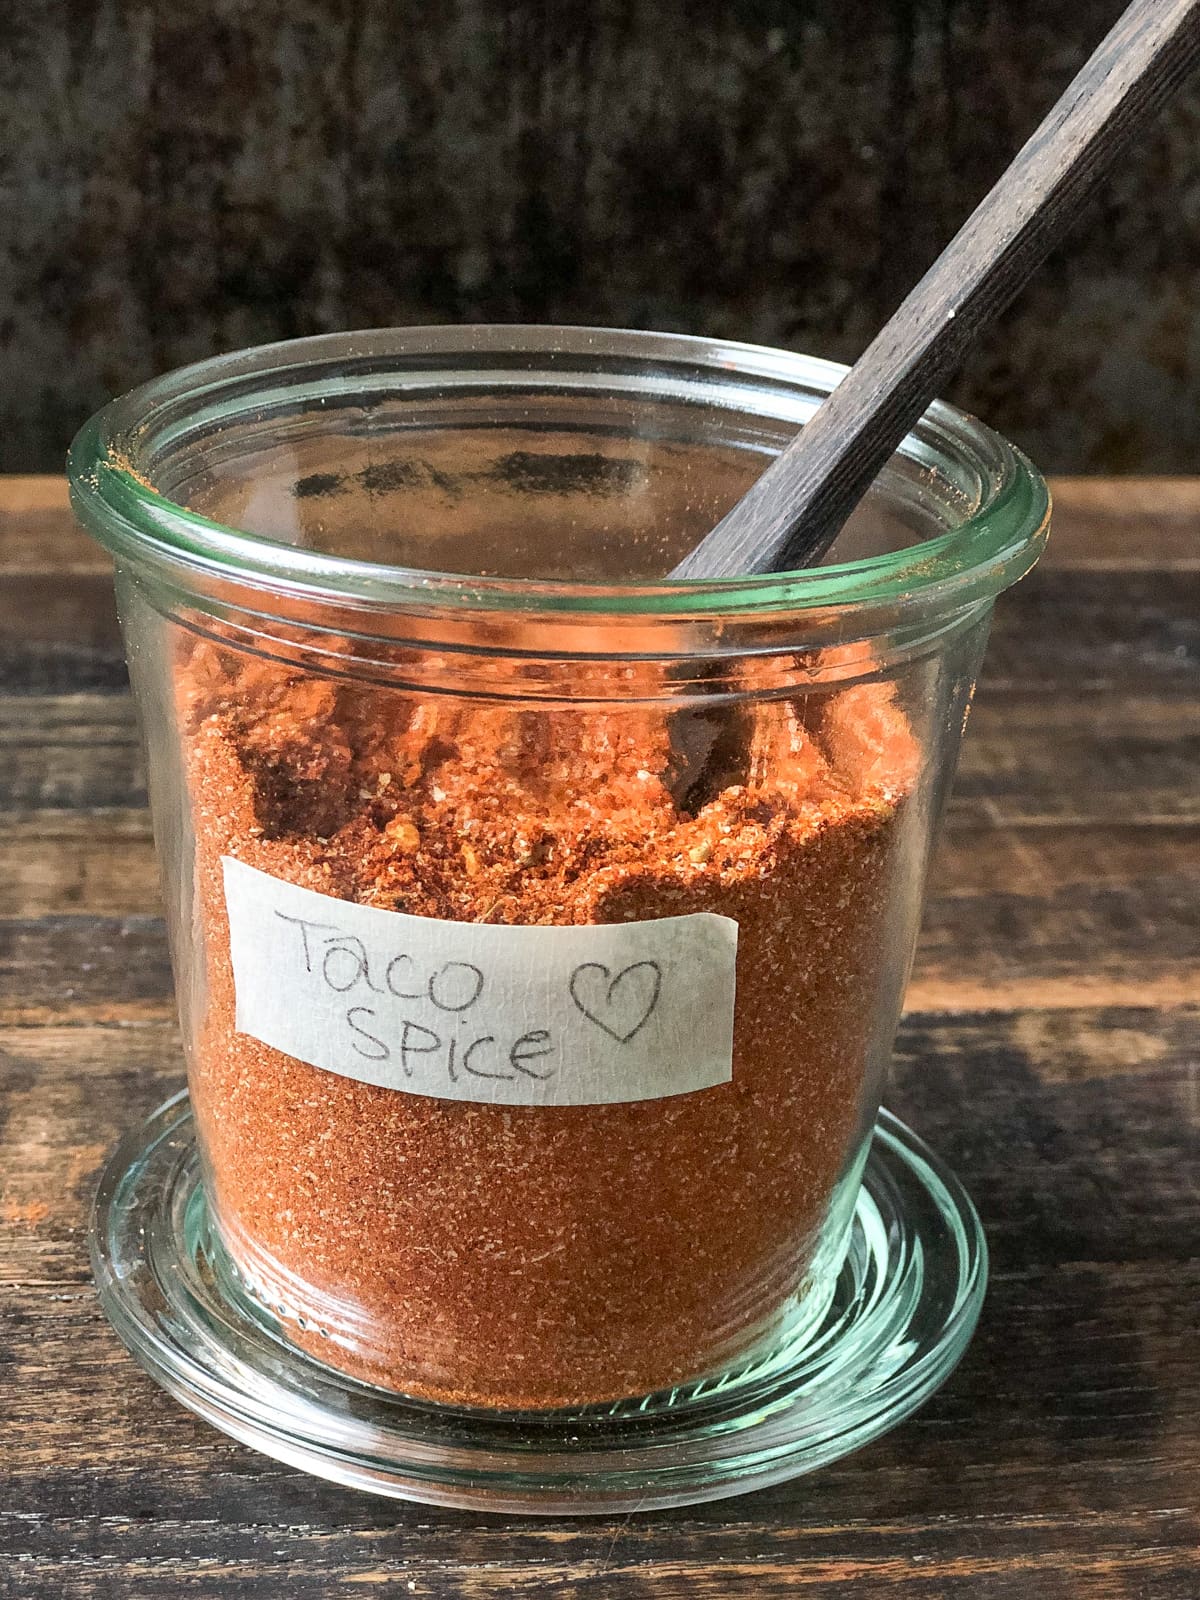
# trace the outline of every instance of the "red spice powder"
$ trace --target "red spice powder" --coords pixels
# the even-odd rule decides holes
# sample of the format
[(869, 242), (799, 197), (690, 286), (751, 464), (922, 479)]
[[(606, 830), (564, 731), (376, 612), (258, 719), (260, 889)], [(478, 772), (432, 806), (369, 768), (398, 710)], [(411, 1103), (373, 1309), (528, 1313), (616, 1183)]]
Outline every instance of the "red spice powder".
[[(914, 739), (889, 687), (872, 683), (802, 700), (747, 701), (706, 756), (706, 792), (680, 803), (679, 724), (655, 708), (521, 707), (364, 688), (261, 662), (205, 641), (180, 656), (179, 689), (196, 843), (196, 889), (207, 995), (191, 1062), (191, 1088), (220, 1229), (241, 1270), (299, 1346), (341, 1371), (416, 1396), (498, 1408), (574, 1406), (649, 1392), (729, 1365), (768, 1332), (799, 1289), (858, 1128), (905, 811), (918, 763)], [(305, 1064), (237, 1031), (221, 868), (223, 854), (320, 893), (422, 916), (518, 925), (612, 923), (711, 910), (739, 922), (733, 1081), (675, 1098), (593, 1106), (508, 1107), (435, 1099), (361, 1083)]]

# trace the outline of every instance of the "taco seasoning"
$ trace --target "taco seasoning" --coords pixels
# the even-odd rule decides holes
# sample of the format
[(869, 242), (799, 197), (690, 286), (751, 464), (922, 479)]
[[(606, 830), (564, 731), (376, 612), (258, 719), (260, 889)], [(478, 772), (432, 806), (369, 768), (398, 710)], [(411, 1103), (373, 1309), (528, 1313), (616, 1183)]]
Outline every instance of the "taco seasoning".
[[(837, 1186), (870, 1124), (879, 991), (919, 751), (891, 686), (871, 681), (799, 699), (752, 698), (732, 711), (687, 785), (680, 776), (678, 715), (649, 708), (527, 707), (366, 687), (265, 662), (208, 640), (180, 645), (176, 686), (196, 839), (196, 913), (204, 934), (204, 990), (190, 1082), (217, 1227), (246, 1285), (280, 1317), (288, 1338), (326, 1364), (385, 1388), (437, 1401), (510, 1409), (572, 1407), (647, 1393), (726, 1368), (771, 1335), (801, 1292)], [(710, 914), (737, 928), (730, 1073), (705, 1088), (581, 1104), (496, 1104), (469, 1085), (452, 1099), (323, 1069), (240, 1028), (227, 896), (230, 877), (245, 868), (330, 900), (482, 929), (591, 929)], [(349, 992), (360, 1059), (385, 1051), (373, 998), (384, 978), (342, 941), (327, 978)], [(650, 962), (627, 980), (616, 962), (589, 961), (576, 1004), (618, 1044), (625, 1030), (604, 1008), (636, 1000)], [(518, 1043), (484, 1036), (473, 1059), (537, 1078), (550, 1051), (546, 1029), (530, 1028)], [(319, 953), (304, 922), (289, 949), (312, 965)], [(425, 982), (414, 966), (387, 971), (413, 984)], [(432, 1051), (428, 1026), (404, 1044)]]
[(1046, 487), (1017, 451), (953, 407), (934, 406), (896, 452), (841, 535), (834, 565), (694, 586), (661, 582), (786, 445), (843, 374), (805, 356), (704, 339), (557, 327), (479, 326), (334, 334), (222, 356), (152, 382), (92, 418), (71, 448), (72, 495), (82, 520), (112, 555), (168, 912), (188, 1085), (119, 1146), (100, 1183), (91, 1242), (100, 1297), (120, 1337), (170, 1393), (244, 1442), (343, 1483), (452, 1506), (561, 1514), (679, 1504), (782, 1480), (880, 1434), (941, 1383), (970, 1337), (987, 1274), (980, 1222), (951, 1176), (893, 1119), (870, 1148), (919, 917), (926, 864), (998, 593), (1033, 565), (1048, 529)]

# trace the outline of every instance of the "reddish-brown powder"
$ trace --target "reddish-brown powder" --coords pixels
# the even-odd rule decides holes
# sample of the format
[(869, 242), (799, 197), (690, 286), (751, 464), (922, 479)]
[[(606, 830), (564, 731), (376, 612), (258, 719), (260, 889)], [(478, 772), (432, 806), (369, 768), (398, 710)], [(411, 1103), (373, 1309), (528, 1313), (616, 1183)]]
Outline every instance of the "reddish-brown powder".
[[(916, 776), (915, 742), (887, 687), (869, 683), (805, 701), (760, 700), (732, 717), (707, 794), (680, 806), (676, 726), (660, 710), (508, 707), (357, 687), (267, 664), (205, 642), (180, 657), (179, 691), (196, 839), (196, 891), (203, 944), (205, 1003), (192, 1053), (191, 1089), (223, 1234), (249, 1283), (284, 1314), (290, 1338), (329, 1364), (392, 1389), (443, 1400), (516, 1408), (573, 1405), (648, 1392), (723, 1366), (769, 1329), (798, 1289), (858, 1126), (906, 799)], [(714, 910), (739, 922), (733, 1082), (696, 1093), (635, 1103), (560, 1108), (502, 1107), (435, 1099), (368, 1085), (309, 1066), (237, 1031), (220, 861), (223, 854), (324, 894), (430, 917), (513, 924), (608, 923)]]

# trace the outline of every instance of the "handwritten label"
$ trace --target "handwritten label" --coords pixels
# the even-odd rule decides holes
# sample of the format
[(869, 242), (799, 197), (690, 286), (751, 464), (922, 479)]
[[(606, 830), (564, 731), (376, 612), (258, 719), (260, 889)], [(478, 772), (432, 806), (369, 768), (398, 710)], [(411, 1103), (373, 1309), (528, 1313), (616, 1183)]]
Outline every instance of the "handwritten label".
[(225, 856), (223, 866), (236, 997), (236, 1029), (313, 1066), (376, 1085), (433, 1097), (509, 1105), (581, 1105), (643, 1100), (693, 1092), (731, 1080), (737, 922), (711, 912), (610, 925), (510, 927), (438, 920), (357, 904), (307, 890)]

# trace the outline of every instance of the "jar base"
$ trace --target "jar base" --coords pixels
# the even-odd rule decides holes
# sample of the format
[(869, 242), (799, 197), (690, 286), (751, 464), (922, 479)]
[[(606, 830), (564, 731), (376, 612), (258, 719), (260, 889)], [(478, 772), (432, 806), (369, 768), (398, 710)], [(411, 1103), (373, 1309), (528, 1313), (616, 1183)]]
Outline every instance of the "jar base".
[(985, 1291), (988, 1255), (978, 1215), (957, 1180), (904, 1124), (882, 1110), (857, 1202), (847, 1253), (825, 1312), (760, 1366), (665, 1393), (567, 1413), (500, 1412), (424, 1402), (376, 1389), (325, 1366), (290, 1345), (232, 1286), (207, 1220), (190, 1104), (181, 1092), (118, 1146), (102, 1177), (93, 1215), (92, 1256), (102, 1306), (128, 1349), (168, 1392), (225, 1433), (279, 1460), (351, 1487), (429, 1503), (484, 1510), (568, 1514), (604, 1513), (696, 1503), (771, 1485), (827, 1464), (882, 1434), (913, 1412), (949, 1375), (971, 1339)]

